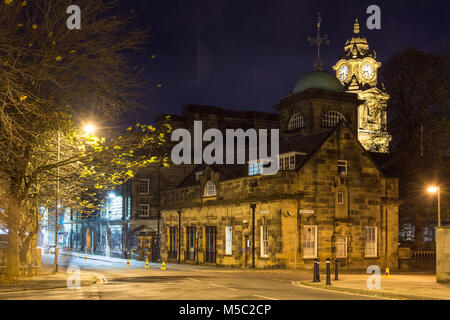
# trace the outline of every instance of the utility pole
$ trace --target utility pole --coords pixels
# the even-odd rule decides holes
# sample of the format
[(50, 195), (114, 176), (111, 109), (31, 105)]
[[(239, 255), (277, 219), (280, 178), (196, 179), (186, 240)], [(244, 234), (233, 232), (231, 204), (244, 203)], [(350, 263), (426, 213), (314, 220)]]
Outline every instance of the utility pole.
[(58, 126), (57, 137), (57, 172), (56, 193), (56, 199), (55, 220), (55, 249), (54, 268), (54, 272), (57, 273), (58, 271), (58, 254), (59, 248), (58, 244), (59, 232), (59, 224), (58, 220), (59, 216), (59, 176), (60, 172), (59, 172), (60, 150), (60, 133), (59, 128)]
[(254, 270), (255, 266), (255, 214), (256, 204), (251, 204), (252, 214), (252, 267)]

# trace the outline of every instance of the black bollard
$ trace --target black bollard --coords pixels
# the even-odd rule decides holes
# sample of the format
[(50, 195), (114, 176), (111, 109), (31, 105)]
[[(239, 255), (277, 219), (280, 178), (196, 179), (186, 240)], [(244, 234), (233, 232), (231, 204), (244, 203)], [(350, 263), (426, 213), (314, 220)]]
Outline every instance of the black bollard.
[(336, 259), (334, 260), (335, 266), (335, 276), (334, 280), (337, 281), (338, 279), (338, 268), (339, 262), (338, 264), (338, 259)]
[(317, 275), (317, 259), (314, 259), (313, 277), (313, 282), (318, 282)]
[(316, 275), (317, 279), (317, 282), (320, 282), (320, 259), (317, 259), (317, 268), (316, 272), (317, 271)]
[(326, 285), (331, 285), (330, 266), (330, 258), (326, 258)]

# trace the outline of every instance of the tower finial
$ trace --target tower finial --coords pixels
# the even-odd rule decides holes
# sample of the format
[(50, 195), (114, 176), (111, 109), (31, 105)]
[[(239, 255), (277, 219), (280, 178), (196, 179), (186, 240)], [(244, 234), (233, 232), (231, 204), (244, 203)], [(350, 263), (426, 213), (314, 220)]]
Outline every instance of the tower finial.
[(320, 58), (320, 47), (322, 43), (330, 45), (330, 41), (328, 40), (328, 36), (326, 33), (322, 38), (320, 35), (320, 31), (322, 19), (319, 11), (318, 13), (317, 30), (317, 34), (315, 39), (307, 36), (307, 40), (310, 44), (310, 46), (317, 46), (317, 58), (314, 64), (315, 68), (315, 70), (323, 70), (323, 63)]
[(359, 34), (360, 30), (360, 26), (358, 20), (358, 18), (356, 18), (354, 25), (354, 34)]

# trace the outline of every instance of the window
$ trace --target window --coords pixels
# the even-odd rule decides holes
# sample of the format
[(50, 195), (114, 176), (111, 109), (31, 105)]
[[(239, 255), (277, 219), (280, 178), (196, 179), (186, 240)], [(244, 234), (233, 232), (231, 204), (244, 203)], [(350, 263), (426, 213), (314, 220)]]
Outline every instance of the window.
[(377, 227), (366, 227), (365, 230), (365, 257), (377, 257)]
[(216, 187), (213, 181), (209, 180), (206, 184), (204, 190), (204, 197), (212, 197), (217, 195)]
[(289, 156), (284, 156), (280, 157), (280, 159), (279, 164), (280, 162), (279, 170), (293, 170), (295, 167), (295, 155), (287, 155)]
[(138, 193), (141, 194), (149, 194), (150, 180), (148, 179), (139, 179), (138, 184)]
[(149, 215), (149, 205), (147, 204), (138, 204), (138, 216), (144, 217), (148, 217)]
[(317, 258), (317, 226), (304, 226), (303, 241), (303, 257), (306, 258)]
[(225, 229), (225, 255), (232, 255), (232, 228), (231, 226), (227, 226)]
[(249, 164), (249, 176), (262, 174), (263, 168), (263, 162), (261, 161), (256, 161), (258, 162), (250, 163)]
[(169, 227), (169, 243), (168, 258), (175, 259), (177, 258), (178, 240), (177, 227)]
[(337, 237), (336, 242), (336, 258), (347, 258), (347, 238), (345, 237)]
[(342, 176), (346, 176), (347, 174), (347, 161), (342, 160), (338, 160), (338, 175)]
[(322, 126), (324, 127), (328, 127), (328, 128), (336, 126), (339, 122), (339, 121), (344, 120), (345, 122), (345, 118), (343, 115), (336, 111), (329, 111), (323, 116), (322, 121)]
[(337, 197), (338, 195), (338, 204), (344, 204), (344, 193), (342, 192), (338, 192)]
[(268, 257), (269, 253), (269, 230), (268, 225), (262, 225), (261, 228), (261, 257)]
[(300, 113), (295, 113), (290, 119), (288, 126), (288, 131), (297, 129), (305, 127), (304, 119), (302, 114)]
[(188, 226), (190, 227), (186, 227), (186, 244), (185, 259), (188, 260), (193, 261), (195, 260), (195, 256), (196, 236), (196, 227), (194, 226)]

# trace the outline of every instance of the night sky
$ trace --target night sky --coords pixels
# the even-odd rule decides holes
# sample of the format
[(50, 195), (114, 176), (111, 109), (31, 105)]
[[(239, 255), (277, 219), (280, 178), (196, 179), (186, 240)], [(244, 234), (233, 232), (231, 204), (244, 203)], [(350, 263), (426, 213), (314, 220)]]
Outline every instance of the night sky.
[[(353, 33), (353, 24), (356, 17), (360, 20), (362, 34), (377, 53), (377, 61), (385, 62), (394, 54), (406, 48), (414, 47), (427, 51), (438, 51), (448, 44), (450, 29), (450, 1), (440, 1), (354, 1), (247, 0), (121, 0), (124, 10), (133, 9), (140, 15), (137, 23), (150, 29), (152, 38), (146, 50), (134, 59), (137, 65), (145, 67), (144, 75), (149, 84), (146, 103), (151, 110), (135, 116), (137, 121), (152, 121), (155, 114), (163, 113), (181, 114), (182, 104), (197, 104), (210, 105), (237, 110), (255, 110), (275, 112), (272, 106), (291, 91), (299, 77), (312, 70), (316, 52), (306, 41), (306, 36), (314, 36), (318, 9), (323, 17), (322, 34), (328, 34), (331, 44), (322, 48), (322, 58), (325, 70), (332, 71), (331, 67), (343, 52), (344, 43)], [(368, 30), (366, 26), (366, 9), (371, 3), (381, 7), (381, 30)]]

